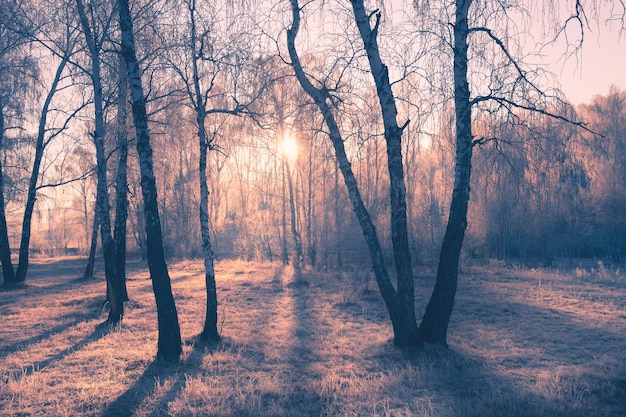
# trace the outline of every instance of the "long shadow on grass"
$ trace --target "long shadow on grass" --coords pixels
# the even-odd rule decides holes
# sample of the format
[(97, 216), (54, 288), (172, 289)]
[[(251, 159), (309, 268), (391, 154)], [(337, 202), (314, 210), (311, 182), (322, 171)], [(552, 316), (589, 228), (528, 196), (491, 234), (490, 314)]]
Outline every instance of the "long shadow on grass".
[[(50, 299), (57, 299), (57, 295), (66, 293), (78, 287), (89, 285), (104, 285), (105, 282), (103, 278), (94, 277), (86, 278), (82, 276), (84, 267), (82, 259), (72, 259), (68, 260), (56, 260), (40, 263), (32, 263), (25, 283), (15, 286), (8, 286), (0, 285), (0, 294), (8, 293), (7, 298), (0, 301), (0, 307), (7, 305), (19, 305), (20, 298), (34, 298), (44, 296)], [(136, 259), (132, 259), (127, 262), (127, 275), (143, 268), (146, 262)], [(99, 260), (96, 265), (96, 272), (104, 270)]]
[[(626, 380), (618, 381), (608, 381), (596, 372), (580, 372), (574, 375), (546, 375), (545, 387), (533, 377), (531, 381), (520, 376), (522, 384), (515, 380), (515, 373), (504, 372), (497, 367), (487, 366), (482, 359), (462, 352), (429, 349), (419, 354), (417, 361), (413, 361), (417, 367), (429, 369), (427, 387), (436, 403), (443, 402), (447, 411), (442, 414), (458, 417), (520, 417), (535, 416), (558, 417), (611, 417), (626, 416)], [(412, 386), (413, 380), (398, 381), (399, 385)], [(551, 369), (550, 373), (558, 372), (558, 369)]]
[(283, 283), (285, 287), (285, 297), (291, 297), (289, 301), (293, 307), (293, 313), (294, 320), (288, 353), (286, 352), (289, 364), (292, 369), (292, 375), (299, 376), (292, 383), (293, 390), (289, 399), (288, 407), (296, 413), (302, 413), (302, 415), (327, 415), (331, 404), (331, 399), (322, 396), (307, 383), (313, 380), (324, 377), (310, 365), (324, 361), (311, 347), (311, 343), (320, 332), (319, 328), (320, 324), (315, 318), (313, 308), (315, 300), (315, 295), (309, 277), (298, 267), (283, 272), (283, 274), (293, 271), (292, 276), (284, 276)]
[[(463, 331), (464, 345), (470, 346), (429, 359), (444, 370), (436, 376), (436, 390), (457, 399), (455, 416), (520, 416), (535, 415), (573, 417), (626, 415), (626, 380), (612, 380), (616, 376), (593, 371), (591, 363), (604, 356), (617, 355), (626, 349), (626, 337), (613, 330), (604, 328), (602, 323), (586, 322), (571, 313), (535, 303), (530, 296), (527, 303), (514, 298), (514, 295), (500, 293), (496, 289), (481, 285), (477, 288), (461, 289), (454, 316), (460, 317), (460, 327), (454, 326), (452, 332)], [(478, 340), (478, 345), (474, 345), (473, 340)]]
[(12, 380), (17, 380), (41, 370), (54, 363), (62, 360), (69, 355), (80, 350), (90, 343), (99, 339), (109, 333), (110, 329), (108, 326), (97, 326), (92, 333), (87, 336), (72, 346), (65, 349), (53, 356), (45, 360), (32, 364), (20, 372), (14, 372), (11, 376)]
[(47, 297), (53, 297), (57, 294), (66, 293), (74, 287), (81, 286), (87, 284), (92, 284), (99, 281), (94, 279), (76, 278), (69, 278), (65, 275), (61, 275), (63, 281), (48, 285), (35, 285), (28, 281), (17, 285), (0, 285), (0, 294), (6, 294), (5, 300), (0, 301), (0, 307), (18, 305), (21, 299), (30, 299), (38, 297), (43, 294)]
[[(207, 344), (197, 340), (193, 345), (193, 349), (183, 364), (169, 364), (159, 360), (153, 361), (131, 387), (106, 407), (100, 417), (130, 417), (141, 407), (152, 408), (151, 417), (155, 417), (168, 414), (167, 406), (171, 401), (175, 400), (184, 387), (187, 379), (201, 372), (201, 365), (204, 354), (213, 351), (220, 344)], [(170, 386), (165, 393), (157, 393), (159, 383), (167, 382)], [(158, 398), (158, 402), (154, 404), (145, 404), (150, 397)]]
[(26, 339), (21, 340), (10, 345), (0, 348), (0, 359), (4, 358), (14, 352), (33, 344), (38, 343), (53, 336), (53, 335), (61, 333), (68, 329), (96, 318), (100, 316), (100, 312), (95, 309), (91, 310), (83, 311), (78, 311), (58, 317), (56, 320), (62, 322), (62, 323), (43, 332)]
[[(481, 288), (480, 300), (473, 300), (471, 295), (465, 299), (471, 303), (471, 309), (465, 315), (465, 319), (477, 327), (497, 335), (502, 339), (508, 337), (512, 345), (535, 352), (541, 352), (547, 360), (553, 363), (563, 363), (575, 365), (583, 364), (605, 353), (614, 353), (610, 347), (612, 345), (622, 351), (626, 350), (626, 336), (617, 330), (604, 328), (602, 323), (595, 323), (592, 318), (587, 322), (583, 322), (584, 318), (549, 306), (532, 303), (532, 298), (527, 302), (521, 302), (489, 288)], [(463, 314), (461, 311), (454, 314)]]
[(60, 274), (59, 281), (49, 284), (45, 284), (37, 283), (37, 279), (29, 280), (25, 283), (18, 286), (0, 286), (0, 293), (8, 293), (7, 297), (0, 302), (0, 307), (16, 305), (20, 305), (20, 300), (25, 299), (30, 300), (42, 297), (53, 300), (59, 299), (59, 294), (62, 300), (62, 295), (82, 286), (103, 284), (105, 282), (96, 278), (88, 278), (71, 276)]

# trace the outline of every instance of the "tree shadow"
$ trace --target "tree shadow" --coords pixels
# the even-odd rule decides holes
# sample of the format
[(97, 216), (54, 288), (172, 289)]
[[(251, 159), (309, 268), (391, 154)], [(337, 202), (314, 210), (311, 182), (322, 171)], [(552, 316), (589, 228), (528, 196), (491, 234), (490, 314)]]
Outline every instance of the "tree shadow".
[(81, 340), (73, 345), (61, 351), (55, 355), (47, 359), (30, 365), (24, 368), (20, 371), (11, 373), (7, 378), (17, 381), (32, 374), (41, 370), (54, 363), (62, 360), (69, 355), (82, 349), (90, 343), (98, 340), (108, 334), (112, 329), (108, 326), (96, 326), (92, 332)]
[[(177, 364), (173, 364), (157, 359), (151, 362), (134, 384), (118, 397), (103, 410), (101, 417), (130, 417), (138, 410), (153, 409), (148, 416), (155, 417), (169, 414), (167, 408), (169, 403), (175, 400), (184, 388), (188, 378), (200, 373), (202, 361), (205, 354), (212, 354), (223, 342), (213, 343), (204, 342), (197, 337), (186, 343), (192, 346), (192, 350), (183, 362)], [(166, 382), (169, 386), (166, 392), (157, 394), (159, 384)], [(153, 397), (158, 400), (152, 404), (146, 404)]]
[[(444, 371), (432, 381), (438, 393), (457, 399), (454, 412), (455, 416), (469, 416), (532, 415), (585, 417), (590, 415), (605, 416), (626, 415), (626, 380), (619, 376), (619, 370), (613, 365), (602, 364), (603, 359), (610, 358), (617, 363), (626, 348), (626, 338), (616, 327), (582, 317), (567, 311), (534, 302), (532, 296), (522, 300), (516, 294), (499, 291), (497, 286), (487, 287), (481, 283), (468, 284), (476, 288), (460, 289), (452, 320), (450, 332), (453, 337), (464, 339), (451, 344), (450, 351), (429, 347), (417, 357), (431, 366), (439, 364)], [(455, 317), (462, 317), (455, 324)], [(476, 342), (472, 337), (477, 333)]]
[[(105, 281), (95, 278), (86, 278), (72, 274), (63, 274), (55, 273), (52, 268), (48, 275), (56, 279), (44, 278), (34, 278), (23, 283), (13, 284), (6, 284), (0, 285), (0, 294), (6, 294), (6, 299), (0, 300), (0, 307), (15, 305), (20, 305), (19, 300), (25, 298), (29, 299), (36, 297), (45, 296), (52, 299), (56, 299), (59, 294), (67, 293), (73, 290), (77, 287), (88, 285), (100, 285)], [(37, 275), (44, 273), (37, 270)], [(31, 275), (36, 275), (32, 271)]]
[[(619, 345), (621, 350), (626, 349), (626, 336), (616, 328), (611, 329), (593, 320), (587, 320), (582, 316), (545, 305), (514, 299), (509, 295), (503, 294), (494, 289), (480, 287), (481, 305), (471, 304), (469, 314), (464, 319), (465, 326), (474, 326), (479, 329), (489, 331), (503, 339), (506, 336), (514, 346), (523, 348), (528, 351), (542, 354), (547, 358), (551, 358), (553, 362), (567, 364), (577, 364), (591, 361), (613, 344)], [(471, 297), (462, 299), (462, 303), (473, 303)], [(455, 314), (463, 314), (463, 304)]]
[(57, 319), (59, 321), (70, 320), (59, 325), (53, 327), (43, 332), (26, 339), (21, 340), (10, 345), (0, 348), (0, 359), (4, 358), (10, 354), (30, 345), (38, 343), (51, 337), (56, 334), (61, 333), (68, 329), (96, 318), (100, 316), (100, 313), (93, 312), (91, 315), (83, 315), (79, 318), (76, 317), (78, 313), (73, 313), (62, 316)]
[[(626, 416), (626, 379), (615, 384), (596, 372), (578, 372), (574, 375), (563, 374), (546, 383), (547, 387), (542, 387), (539, 380), (536, 388), (527, 379), (521, 384), (516, 384), (514, 372), (504, 372), (487, 364), (482, 358), (459, 350), (443, 348), (438, 346), (428, 346), (423, 350), (405, 359), (418, 369), (430, 369), (427, 387), (433, 396), (444, 399), (444, 407), (447, 411), (442, 414), (460, 417), (541, 416), (551, 417)], [(408, 378), (396, 382), (401, 386), (409, 386), (415, 382)], [(546, 378), (552, 377), (548, 373), (558, 372), (558, 368), (546, 372)], [(608, 388), (614, 384), (616, 388)]]
[[(443, 398), (438, 405), (456, 416), (473, 417), (512, 415), (572, 416), (581, 417), (590, 415), (609, 416), (626, 415), (622, 410), (626, 410), (626, 378), (606, 375), (593, 369), (593, 361), (603, 354), (615, 355), (616, 360), (626, 348), (626, 337), (617, 331), (615, 326), (608, 327), (599, 322), (587, 321), (566, 312), (513, 300), (495, 289), (474, 294), (479, 299), (462, 299), (471, 309), (461, 321), (464, 327), (453, 330), (469, 340), (473, 339), (471, 331), (493, 332), (494, 340), (503, 339), (504, 347), (487, 347), (484, 353), (458, 348), (446, 349), (430, 346), (422, 350), (411, 348), (397, 348), (390, 342), (368, 347), (368, 353), (381, 360), (375, 369), (365, 371), (388, 373), (411, 367), (432, 377), (432, 381), (420, 382), (419, 390), (428, 390), (431, 398)], [(311, 348), (308, 343), (322, 337), (326, 330), (317, 316), (315, 294), (329, 296), (326, 292), (312, 291), (315, 284), (304, 272), (304, 277), (295, 276), (286, 286), (294, 308), (293, 342), (289, 354), (293, 372), (297, 375), (324, 377), (319, 365), (335, 368), (336, 364), (328, 357), (321, 357), (315, 345)], [(315, 415), (334, 415), (342, 410), (336, 394), (316, 391), (296, 380), (291, 400), (295, 409)], [(340, 308), (341, 313), (360, 321), (364, 318), (358, 304)], [(407, 372), (406, 379), (397, 384), (403, 387), (416, 386), (416, 382), (409, 378), (415, 373)], [(521, 376), (517, 371), (536, 373), (546, 380), (538, 382), (535, 377)], [(360, 356), (355, 358), (357, 367), (368, 363)], [(500, 362), (490, 355), (504, 352)], [(381, 305), (380, 298), (368, 300), (377, 306)]]
[(281, 276), (278, 281), (282, 289), (281, 295), (286, 299), (282, 301), (290, 307), (293, 321), (286, 347), (285, 358), (291, 372), (287, 373), (294, 379), (287, 382), (291, 389), (290, 395), (286, 400), (285, 407), (297, 414), (306, 415), (327, 415), (332, 399), (321, 394), (307, 382), (313, 379), (324, 377), (314, 365), (326, 361), (312, 346), (311, 342), (321, 332), (319, 320), (316, 319), (313, 309), (316, 300), (311, 291), (314, 284), (307, 272), (296, 266), (287, 268), (283, 267), (279, 272)]

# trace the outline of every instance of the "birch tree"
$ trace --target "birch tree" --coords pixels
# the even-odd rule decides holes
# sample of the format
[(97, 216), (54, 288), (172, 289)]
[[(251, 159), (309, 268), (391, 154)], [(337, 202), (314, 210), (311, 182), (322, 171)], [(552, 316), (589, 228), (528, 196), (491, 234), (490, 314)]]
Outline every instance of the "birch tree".
[[(36, 43), (51, 54), (53, 59), (57, 58), (59, 60), (51, 82), (48, 88), (39, 114), (38, 127), (35, 143), (35, 152), (31, 169), (24, 212), (23, 217), (17, 267), (14, 276), (5, 276), (5, 282), (14, 283), (20, 283), (25, 281), (29, 264), (32, 218), (39, 189), (62, 184), (48, 184), (42, 183), (41, 163), (46, 149), (50, 143), (61, 136), (68, 128), (70, 123), (84, 106), (84, 102), (76, 104), (72, 110), (55, 107), (53, 102), (59, 90), (66, 90), (74, 87), (66, 70), (68, 63), (75, 52), (76, 38), (76, 31), (72, 28), (67, 7), (61, 7), (55, 11), (55, 16), (62, 24), (57, 26), (51, 21), (47, 23), (47, 28), (37, 35), (33, 35), (32, 41)], [(49, 126), (49, 119), (60, 120), (59, 125)], [(21, 30), (25, 30), (25, 26), (21, 26)], [(54, 117), (50, 116), (54, 113)]]
[(132, 104), (132, 111), (135, 128), (141, 175), (141, 184), (145, 217), (145, 227), (147, 239), (147, 258), (157, 307), (158, 319), (158, 343), (157, 358), (170, 362), (177, 362), (182, 352), (182, 343), (177, 311), (171, 288), (171, 283), (164, 254), (162, 234), (158, 203), (156, 181), (154, 173), (152, 152), (146, 107), (146, 101), (141, 79), (141, 73), (137, 59), (133, 28), (133, 23), (130, 13), (128, 0), (118, 0), (117, 5), (119, 13), (119, 20), (121, 32), (121, 53), (127, 66), (130, 96)]
[(115, 266), (117, 289), (122, 301), (128, 301), (128, 294), (126, 284), (126, 258), (127, 240), (128, 198), (128, 135), (127, 131), (128, 107), (127, 103), (128, 99), (128, 73), (125, 62), (122, 56), (118, 55), (119, 68), (118, 75), (117, 119), (116, 140), (118, 157), (115, 184), (116, 195), (114, 231), (115, 251)]
[[(0, 4), (0, 152), (4, 148), (9, 131), (20, 128), (23, 123), (23, 113), (29, 90), (32, 91), (38, 68), (36, 62), (27, 52), (27, 47), (32, 38), (24, 30), (24, 22), (19, 21), (20, 15), (16, 9), (18, 4), (8, 1)], [(0, 158), (0, 258), (5, 283), (16, 283), (14, 268), (11, 257), (11, 252), (6, 214), (5, 184), (4, 169), (2, 162), (3, 158)]]
[[(96, 149), (97, 194), (96, 201), (97, 216), (100, 228), (100, 234), (104, 257), (105, 275), (107, 283), (107, 299), (109, 303), (109, 315), (106, 323), (114, 325), (121, 321), (124, 313), (124, 296), (121, 282), (117, 275), (115, 258), (116, 248), (111, 229), (110, 208), (107, 174), (107, 160), (105, 146), (106, 127), (104, 114), (103, 91), (103, 84), (101, 74), (101, 57), (104, 41), (109, 34), (108, 30), (112, 21), (113, 13), (107, 13), (102, 28), (96, 28), (94, 20), (90, 21), (82, 0), (76, 0), (76, 7), (91, 63), (89, 74), (93, 87), (93, 99), (95, 130), (92, 135)], [(93, 5), (89, 8), (93, 12)]]
[[(420, 325), (420, 331), (425, 341), (447, 346), (447, 331), (454, 304), (457, 286), (460, 256), (467, 227), (473, 152), (474, 147), (498, 138), (475, 137), (473, 129), (474, 118), (471, 112), (515, 118), (515, 112), (533, 112), (582, 126), (559, 109), (562, 101), (557, 91), (542, 89), (538, 83), (543, 72), (536, 66), (526, 65), (509, 46), (516, 45), (516, 40), (500, 36), (497, 29), (502, 29), (505, 35), (509, 17), (505, 14), (508, 9), (521, 10), (520, 4), (486, 0), (456, 0), (452, 5), (454, 19), (452, 23), (441, 22), (440, 17), (448, 15), (447, 5), (443, 5), (441, 9), (429, 10), (441, 24), (441, 38), (452, 51), (453, 96), (455, 115), (455, 176), (447, 224), (440, 252), (436, 283)], [(577, 0), (576, 12), (571, 19), (582, 19), (580, 4)], [(469, 65), (471, 57), (474, 61), (471, 72)], [(424, 11), (432, 5), (426, 3)], [(449, 27), (453, 27), (449, 38)]]
[[(315, 103), (323, 117), (333, 146), (338, 164), (348, 191), (349, 197), (367, 244), (376, 280), (391, 319), (394, 333), (394, 343), (399, 346), (420, 346), (422, 342), (415, 319), (412, 295), (412, 271), (410, 275), (411, 282), (400, 282), (397, 291), (391, 282), (376, 229), (365, 206), (354, 174), (346, 152), (341, 131), (334, 114), (333, 103), (330, 93), (332, 88), (324, 84), (316, 87), (304, 70), (295, 46), (296, 37), (300, 28), (301, 10), (298, 0), (291, 0), (292, 21), (291, 26), (287, 31), (287, 46), (292, 67), (298, 80), (302, 87)], [(396, 243), (400, 243), (402, 231), (396, 230), (394, 246), (394, 255), (405, 264), (399, 265), (400, 271), (398, 281), (408, 279), (406, 271), (402, 272), (406, 267), (408, 253), (400, 253), (403, 249), (401, 244), (396, 247)], [(398, 204), (392, 216), (400, 215), (403, 185), (394, 184), (400, 188), (392, 191), (394, 202)], [(366, 46), (374, 47), (370, 42), (371, 31), (366, 17), (364, 24), (369, 26), (363, 30), (370, 31), (369, 36), (366, 32)], [(386, 118), (394, 118), (393, 122), (389, 121), (389, 127), (395, 124), (397, 131), (390, 134), (402, 134), (397, 126), (394, 115), (385, 114)], [(402, 178), (402, 173), (390, 172), (396, 182)], [(383, 72), (374, 76), (385, 77), (386, 73), (382, 68), (382, 63), (377, 62)], [(396, 169), (397, 159), (390, 162), (392, 170)], [(401, 165), (401, 153), (395, 156), (392, 149), (392, 158), (400, 157)], [(362, 17), (357, 5), (357, 16)], [(410, 306), (406, 303), (410, 297)], [(392, 227), (400, 226), (399, 222)], [(397, 138), (397, 145), (401, 144)], [(395, 253), (396, 248), (399, 252)]]
[[(201, 338), (210, 341), (215, 341), (220, 339), (217, 327), (217, 311), (218, 305), (216, 289), (214, 264), (215, 258), (211, 242), (207, 159), (208, 152), (216, 150), (218, 145), (215, 141), (217, 130), (210, 134), (207, 130), (207, 118), (214, 115), (237, 116), (254, 116), (251, 106), (263, 90), (263, 86), (258, 87), (260, 91), (242, 98), (238, 88), (238, 80), (245, 65), (255, 65), (247, 60), (248, 55), (240, 43), (230, 43), (226, 38), (226, 31), (220, 31), (220, 27), (232, 27), (233, 22), (226, 16), (218, 16), (218, 5), (200, 5), (194, 0), (184, 0), (183, 4), (188, 14), (181, 27), (181, 41), (178, 48), (179, 56), (168, 61), (182, 82), (188, 104), (194, 112), (199, 150), (199, 185), (200, 193), (199, 216), (205, 272), (206, 296), (206, 316)], [(221, 42), (217, 40), (221, 36)]]
[(391, 225), (391, 236), (397, 279), (397, 307), (404, 320), (402, 333), (410, 338), (401, 344), (421, 344), (415, 319), (414, 302), (414, 282), (410, 246), (409, 248), (405, 181), (402, 152), (402, 137), (403, 131), (408, 125), (408, 119), (402, 126), (398, 126), (397, 117), (398, 112), (390, 81), (388, 67), (382, 62), (377, 39), (381, 16), (380, 12), (376, 12), (374, 27), (369, 26), (372, 14), (367, 14), (365, 8), (363, 0), (351, 0), (356, 23), (366, 51), (371, 73), (374, 79), (384, 126), (384, 134), (387, 152), (387, 160), (390, 183)]

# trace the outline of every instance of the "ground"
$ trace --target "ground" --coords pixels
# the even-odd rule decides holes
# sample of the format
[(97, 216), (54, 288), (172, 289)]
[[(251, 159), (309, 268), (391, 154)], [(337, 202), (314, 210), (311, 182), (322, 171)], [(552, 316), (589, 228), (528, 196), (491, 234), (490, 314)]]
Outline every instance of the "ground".
[[(37, 260), (31, 267), (26, 287), (0, 289), (0, 416), (449, 416), (474, 417), (505, 416), (626, 416), (626, 278), (619, 270), (606, 268), (601, 263), (584, 269), (569, 267), (559, 271), (516, 269), (497, 264), (463, 267), (458, 296), (449, 331), (449, 349), (427, 346), (423, 351), (394, 348), (390, 323), (370, 274), (365, 268), (336, 271), (303, 270), (301, 274), (280, 264), (227, 261), (217, 263), (217, 278), (221, 343), (209, 346), (197, 340), (204, 321), (204, 275), (201, 261), (175, 262), (169, 267), (184, 340), (183, 358), (178, 366), (156, 362), (156, 312), (146, 265), (139, 261), (129, 263), (129, 298), (124, 323), (116, 329), (96, 328), (106, 317), (104, 279), (80, 280), (83, 261), (78, 259)], [(420, 270), (417, 277), (416, 307), (420, 316), (433, 285), (433, 272)]]

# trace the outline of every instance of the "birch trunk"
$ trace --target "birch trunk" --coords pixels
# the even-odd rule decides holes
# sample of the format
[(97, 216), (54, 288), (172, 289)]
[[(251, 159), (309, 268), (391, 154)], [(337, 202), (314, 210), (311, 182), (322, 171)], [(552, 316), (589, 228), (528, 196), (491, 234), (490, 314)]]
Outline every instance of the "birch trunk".
[(459, 259), (467, 225), (467, 214), (470, 192), (470, 183), (472, 148), (471, 109), (469, 85), (467, 80), (468, 23), (468, 11), (473, 0), (456, 0), (456, 21), (454, 27), (454, 84), (455, 98), (456, 136), (455, 180), (448, 221), (441, 249), (436, 283), (421, 323), (420, 330), (426, 342), (447, 345), (447, 330), (453, 307), (457, 287)]
[(303, 250), (301, 236), (297, 226), (297, 216), (295, 204), (295, 200), (293, 182), (290, 168), (286, 161), (282, 160), (286, 171), (288, 192), (289, 196), (290, 218), (290, 225), (296, 254), (296, 258), (294, 264), (295, 268), (301, 268), (303, 260)]
[[(4, 280), (4, 284), (11, 284), (15, 282), (15, 273), (11, 258), (11, 250), (8, 235), (8, 228), (6, 219), (6, 215), (4, 193), (4, 180), (2, 163), (2, 159), (0, 156), (0, 260), (2, 264), (2, 268)], [(4, 122), (4, 107), (2, 101), (2, 97), (0, 97), (0, 152), (2, 149), (5, 129)]]
[(106, 128), (104, 119), (103, 100), (103, 93), (100, 64), (100, 51), (93, 34), (81, 0), (76, 0), (77, 9), (82, 29), (86, 42), (91, 60), (91, 76), (94, 93), (94, 105), (95, 131), (93, 137), (96, 149), (97, 173), (97, 203), (96, 207), (100, 229), (101, 240), (104, 256), (105, 275), (107, 284), (107, 299), (109, 303), (109, 315), (106, 323), (115, 325), (122, 320), (124, 312), (124, 303), (119, 283), (116, 276), (115, 263), (115, 242), (112, 238), (107, 176), (107, 161), (104, 141)]
[(379, 51), (377, 36), (380, 19), (380, 11), (376, 16), (376, 22), (374, 28), (370, 27), (370, 18), (366, 13), (363, 0), (353, 0), (352, 5), (355, 18), (367, 55), (371, 71), (375, 82), (384, 124), (384, 134), (387, 150), (388, 171), (390, 179), (390, 198), (392, 243), (397, 279), (397, 287), (400, 331), (396, 343), (400, 345), (421, 345), (422, 343), (415, 317), (414, 304), (414, 282), (410, 249), (408, 238), (408, 231), (406, 199), (406, 192), (402, 154), (402, 137), (403, 129), (397, 125), (397, 109), (394, 95), (391, 87), (387, 66), (383, 64)]
[(197, 116), (199, 131), (200, 152), (199, 163), (200, 198), (199, 217), (201, 228), (202, 246), (205, 270), (206, 300), (206, 313), (204, 326), (201, 335), (201, 339), (209, 341), (218, 341), (220, 337), (217, 326), (218, 314), (217, 308), (218, 308), (215, 278), (214, 261), (214, 254), (211, 243), (210, 234), (208, 205), (209, 193), (207, 181), (207, 155), (208, 141), (204, 127), (204, 119), (200, 111)]
[(136, 131), (137, 147), (140, 165), (142, 194), (144, 203), (145, 225), (147, 240), (147, 258), (156, 302), (158, 317), (158, 343), (157, 358), (170, 362), (177, 362), (182, 352), (182, 343), (177, 312), (171, 288), (171, 283), (165, 259), (162, 241), (162, 232), (159, 214), (156, 183), (153, 167), (153, 160), (148, 127), (146, 105), (136, 53), (132, 22), (130, 14), (128, 0), (118, 0), (118, 5), (120, 16), (121, 40), (122, 53), (128, 69), (130, 91), (132, 104), (132, 112)]
[(200, 75), (198, 67), (198, 44), (196, 29), (195, 7), (196, 3), (192, 0), (188, 5), (190, 16), (190, 42), (192, 57), (193, 83), (193, 93), (190, 93), (190, 99), (194, 104), (198, 129), (199, 151), (199, 181), (200, 191), (199, 220), (201, 229), (202, 247), (205, 271), (206, 303), (206, 311), (204, 327), (200, 337), (206, 341), (219, 341), (220, 337), (217, 327), (217, 310), (218, 306), (216, 288), (214, 262), (215, 258), (211, 243), (208, 206), (209, 200), (209, 192), (207, 178), (207, 154), (211, 144), (206, 132), (205, 123), (207, 115), (206, 100), (200, 85)]
[(40, 167), (45, 148), (47, 144), (45, 140), (47, 118), (50, 106), (61, 78), (63, 72), (69, 60), (69, 51), (67, 51), (58, 66), (52, 83), (43, 105), (41, 112), (39, 121), (38, 134), (36, 142), (35, 153), (27, 195), (27, 199), (23, 218), (18, 263), (14, 281), (19, 283), (25, 281), (29, 263), (29, 249), (31, 234), (32, 217), (36, 200), (37, 192), (37, 185), (40, 173)]
[(286, 180), (285, 165), (281, 160), (281, 175), (282, 179), (281, 184), (281, 226), (282, 230), (281, 243), (281, 257), (283, 265), (289, 265), (289, 258), (287, 240), (287, 229), (286, 204), (287, 200), (286, 193)]
[(307, 254), (310, 266), (315, 268), (317, 261), (317, 247), (316, 243), (313, 239), (312, 225), (314, 217), (313, 200), (313, 172), (312, 141), (309, 146), (308, 165), (307, 192), (306, 228)]
[(303, 88), (314, 101), (320, 111), (329, 130), (329, 134), (338, 164), (348, 190), (350, 200), (366, 241), (370, 255), (376, 281), (390, 316), (394, 333), (394, 344), (401, 346), (418, 344), (420, 340), (417, 333), (408, 333), (412, 327), (408, 324), (411, 319), (406, 317), (401, 305), (398, 294), (392, 284), (385, 265), (382, 251), (375, 227), (361, 197), (357, 182), (346, 154), (343, 139), (331, 108), (327, 101), (327, 95), (321, 90), (313, 86), (307, 77), (300, 62), (295, 46), (295, 39), (300, 25), (300, 8), (297, 0), (291, 0), (293, 21), (292, 26), (287, 32), (287, 41), (290, 58), (296, 77)]
[(116, 250), (115, 255), (115, 261), (116, 281), (119, 288), (121, 298), (124, 302), (129, 300), (126, 283), (126, 251), (128, 208), (128, 187), (127, 174), (128, 142), (126, 126), (127, 122), (128, 73), (123, 59), (120, 55), (119, 84), (119, 94), (117, 106), (117, 124), (118, 126), (117, 133), (118, 163), (116, 175), (116, 210), (113, 236)]
[[(91, 238), (90, 248), (88, 257), (87, 262), (83, 276), (85, 278), (92, 278), (94, 270), (95, 264), (95, 258), (97, 247), (97, 242), (99, 226), (98, 220), (97, 207), (94, 211), (94, 217), (92, 225), (92, 229)], [(98, 202), (96, 200), (96, 207), (98, 206)]]

